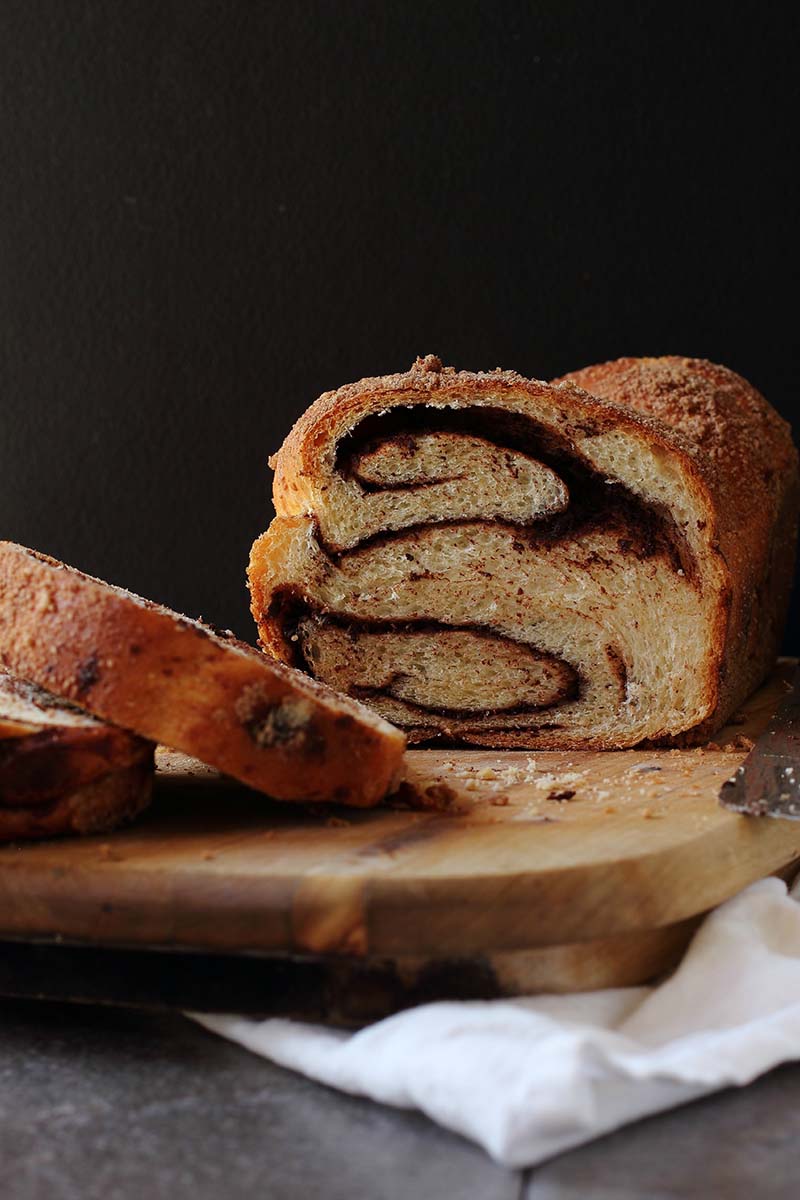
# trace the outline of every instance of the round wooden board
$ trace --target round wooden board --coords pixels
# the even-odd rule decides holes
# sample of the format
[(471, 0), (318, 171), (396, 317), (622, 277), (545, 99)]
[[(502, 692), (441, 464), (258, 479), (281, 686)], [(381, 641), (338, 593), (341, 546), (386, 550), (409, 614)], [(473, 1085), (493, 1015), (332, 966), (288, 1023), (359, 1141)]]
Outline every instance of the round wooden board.
[(718, 806), (717, 791), (747, 753), (747, 737), (757, 736), (785, 692), (790, 668), (786, 663), (750, 701), (740, 720), (717, 737), (717, 747), (700, 750), (550, 753), (420, 750), (409, 753), (409, 771), (419, 788), (447, 786), (460, 812), (319, 810), (276, 804), (177, 754), (161, 751), (156, 801), (135, 826), (109, 836), (0, 848), (0, 936), (10, 939), (61, 939), (84, 944), (303, 957), (341, 965), (386, 966), (411, 985), (438, 963), (472, 964), (489, 972), (496, 993), (582, 988), (639, 982), (673, 964), (703, 913), (765, 874), (787, 872), (800, 858), (800, 823), (739, 817)]

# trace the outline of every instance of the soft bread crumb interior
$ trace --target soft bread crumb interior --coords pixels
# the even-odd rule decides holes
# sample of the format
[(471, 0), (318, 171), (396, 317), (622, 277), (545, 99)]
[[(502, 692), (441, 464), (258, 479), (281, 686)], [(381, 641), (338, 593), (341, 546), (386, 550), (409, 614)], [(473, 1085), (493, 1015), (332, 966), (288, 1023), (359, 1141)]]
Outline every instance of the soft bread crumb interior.
[[(345, 691), (368, 694), (371, 708), (407, 728), (438, 730), (443, 722), (435, 710), (448, 710), (448, 732), (528, 730), (532, 746), (600, 742), (624, 746), (649, 738), (674, 736), (701, 723), (714, 708), (716, 693), (715, 629), (720, 618), (722, 568), (706, 553), (708, 504), (681, 456), (653, 447), (639, 431), (587, 432), (572, 427), (566, 414), (557, 410), (551, 393), (539, 401), (488, 393), (480, 402), (531, 414), (590, 467), (611, 496), (630, 495), (643, 505), (641, 520), (623, 506), (584, 516), (583, 524), (552, 526), (579, 503), (551, 463), (466, 432), (428, 430), (376, 438), (354, 455), (348, 473), (340, 472), (330, 446), (323, 481), (305, 481), (312, 514), (276, 520), (264, 540), (260, 585), (264, 595), (302, 597), (295, 644), (316, 676)], [(553, 665), (578, 683), (567, 689), (541, 673), (544, 662)], [(647, 542), (648, 511), (661, 534)], [(684, 571), (676, 543), (698, 571)], [(414, 625), (439, 626), (442, 633), (414, 631)], [(479, 652), (474, 631), (485, 639)]]

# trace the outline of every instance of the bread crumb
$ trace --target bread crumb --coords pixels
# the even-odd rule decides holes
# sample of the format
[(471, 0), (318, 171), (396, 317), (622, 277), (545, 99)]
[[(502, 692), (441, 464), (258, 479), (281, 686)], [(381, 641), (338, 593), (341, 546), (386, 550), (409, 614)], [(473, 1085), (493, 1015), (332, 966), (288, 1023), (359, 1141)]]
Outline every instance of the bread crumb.
[(502, 793), (500, 794), (496, 794), (491, 797), (490, 802), (493, 806), (498, 806), (503, 807), (509, 805), (509, 798), (507, 794)]
[(550, 800), (562, 802), (571, 800), (575, 797), (576, 793), (574, 789), (562, 789), (558, 790), (552, 790), (548, 795), (547, 799)]
[(203, 861), (211, 861), (216, 859), (216, 854), (210, 851), (206, 851), (202, 856)]
[(109, 843), (102, 843), (99, 847), (99, 857), (104, 861), (110, 861), (117, 862), (124, 861), (123, 856), (116, 851)]
[(742, 734), (737, 734), (731, 741), (724, 744), (722, 748), (724, 752), (751, 751), (755, 744), (752, 738)]
[(582, 776), (574, 772), (559, 772), (558, 774), (546, 773), (537, 779), (533, 781), (535, 787), (542, 790), (551, 789), (558, 787), (563, 784), (570, 784), (578, 781)]

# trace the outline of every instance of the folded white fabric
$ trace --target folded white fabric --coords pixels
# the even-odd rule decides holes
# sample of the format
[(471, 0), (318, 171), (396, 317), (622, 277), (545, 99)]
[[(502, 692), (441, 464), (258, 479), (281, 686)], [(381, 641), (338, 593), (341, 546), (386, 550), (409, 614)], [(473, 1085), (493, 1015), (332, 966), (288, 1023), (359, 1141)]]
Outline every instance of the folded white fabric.
[(674, 1106), (725, 1086), (745, 1084), (777, 1064), (800, 1056), (800, 879), (789, 896), (784, 882), (769, 878), (752, 885), (705, 919), (677, 971), (661, 985), (492, 1002), (445, 1002), (418, 1006), (352, 1034), (281, 1019), (261, 1021), (230, 1015), (193, 1015), (201, 1024), (278, 1063), (331, 1086), (395, 1106), (416, 1107), (441, 1124), (478, 1142), (498, 1161), (512, 1167), (529, 1166), (643, 1116)]

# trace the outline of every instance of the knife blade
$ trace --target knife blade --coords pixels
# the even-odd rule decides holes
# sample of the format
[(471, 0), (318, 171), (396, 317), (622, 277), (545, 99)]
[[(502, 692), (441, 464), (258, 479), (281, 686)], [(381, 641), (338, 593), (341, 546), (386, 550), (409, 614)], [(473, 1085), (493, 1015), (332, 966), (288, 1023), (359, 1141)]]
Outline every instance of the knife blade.
[(723, 783), (719, 796), (720, 803), (728, 809), (743, 814), (800, 820), (800, 668), (797, 668), (792, 683), (792, 690), (779, 706), (768, 727), (759, 737), (745, 760), (736, 770), (732, 778)]

